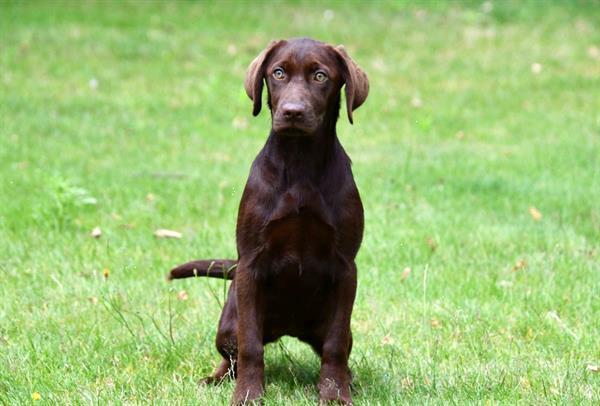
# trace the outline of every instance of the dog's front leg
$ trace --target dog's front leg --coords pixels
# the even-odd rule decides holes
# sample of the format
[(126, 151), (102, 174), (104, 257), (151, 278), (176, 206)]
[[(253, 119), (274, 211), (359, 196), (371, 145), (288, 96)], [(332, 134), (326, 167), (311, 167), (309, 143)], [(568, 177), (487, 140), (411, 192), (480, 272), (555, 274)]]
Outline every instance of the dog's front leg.
[(348, 360), (352, 344), (350, 321), (356, 290), (356, 267), (354, 263), (349, 263), (336, 280), (333, 296), (335, 312), (323, 342), (321, 361), (321, 367), (319, 384), (320, 398), (322, 402), (337, 401), (350, 406), (352, 402), (350, 391), (351, 375), (348, 364)]
[(264, 309), (260, 292), (260, 287), (255, 279), (251, 268), (241, 260), (236, 271), (236, 293), (238, 316), (237, 340), (238, 344), (237, 365), (237, 380), (232, 403), (238, 405), (252, 402), (260, 399), (263, 392), (264, 378), (263, 324), (264, 316)]

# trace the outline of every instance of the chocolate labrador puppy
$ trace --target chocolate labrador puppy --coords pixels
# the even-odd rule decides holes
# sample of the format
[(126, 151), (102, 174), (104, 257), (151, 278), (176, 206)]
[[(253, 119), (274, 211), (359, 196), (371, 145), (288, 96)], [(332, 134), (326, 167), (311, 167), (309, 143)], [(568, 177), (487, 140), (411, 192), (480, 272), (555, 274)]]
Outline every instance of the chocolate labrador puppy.
[(237, 381), (233, 399), (234, 405), (260, 399), (264, 386), (264, 345), (286, 335), (294, 336), (309, 344), (321, 358), (319, 388), (321, 400), (351, 404), (349, 359), (352, 343), (350, 322), (357, 284), (356, 255), (363, 236), (363, 208), (351, 169), (351, 162), (336, 136), (336, 123), (339, 115), (341, 91), (344, 85), (348, 118), (352, 123), (352, 114), (366, 99), (369, 87), (367, 77), (341, 46), (335, 47), (310, 39), (273, 41), (250, 65), (244, 87), (253, 104), (253, 115), (258, 115), (261, 109), (263, 83), (267, 84), (268, 104), (271, 111), (272, 127), (265, 145), (253, 162), (240, 204), (236, 231), (238, 260), (194, 260), (172, 270), (169, 277), (173, 279), (195, 276), (227, 278), (233, 280), (219, 323), (216, 345), (224, 360), (207, 382), (218, 382), (228, 376), (236, 376)]

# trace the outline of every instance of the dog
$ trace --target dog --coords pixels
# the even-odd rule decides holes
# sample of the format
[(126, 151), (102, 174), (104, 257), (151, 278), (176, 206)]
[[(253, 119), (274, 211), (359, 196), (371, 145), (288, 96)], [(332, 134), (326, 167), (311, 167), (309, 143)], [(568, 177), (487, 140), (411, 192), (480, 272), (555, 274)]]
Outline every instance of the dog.
[(357, 285), (355, 258), (362, 240), (364, 223), (363, 208), (351, 169), (351, 162), (336, 136), (336, 123), (339, 116), (341, 93), (344, 86), (347, 117), (353, 124), (353, 112), (366, 100), (369, 90), (368, 78), (340, 45), (336, 47), (307, 38), (272, 41), (249, 66), (244, 85), (253, 106), (254, 117), (261, 111), (263, 86), (266, 82), (272, 126), (268, 139), (254, 161), (240, 202), (236, 231), (238, 260), (202, 260), (189, 262), (170, 270), (169, 279), (202, 276), (223, 278), (232, 280), (219, 322), (216, 345), (223, 359), (212, 375), (203, 382), (216, 383), (234, 375), (236, 383), (232, 404), (259, 401), (264, 391), (264, 346), (287, 334), (309, 344), (322, 360), (318, 386), (321, 402), (335, 401), (352, 405), (350, 388), (351, 376), (348, 361), (352, 346), (350, 321)]

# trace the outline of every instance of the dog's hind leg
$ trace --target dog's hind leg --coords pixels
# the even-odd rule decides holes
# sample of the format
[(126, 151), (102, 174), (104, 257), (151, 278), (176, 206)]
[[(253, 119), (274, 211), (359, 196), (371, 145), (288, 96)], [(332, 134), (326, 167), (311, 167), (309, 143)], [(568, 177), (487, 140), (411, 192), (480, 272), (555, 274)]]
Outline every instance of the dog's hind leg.
[(200, 383), (209, 384), (217, 384), (228, 378), (235, 378), (236, 374), (237, 354), (237, 310), (235, 300), (235, 282), (233, 282), (228, 293), (228, 297), (221, 314), (216, 339), (216, 346), (223, 359), (212, 375), (201, 380)]

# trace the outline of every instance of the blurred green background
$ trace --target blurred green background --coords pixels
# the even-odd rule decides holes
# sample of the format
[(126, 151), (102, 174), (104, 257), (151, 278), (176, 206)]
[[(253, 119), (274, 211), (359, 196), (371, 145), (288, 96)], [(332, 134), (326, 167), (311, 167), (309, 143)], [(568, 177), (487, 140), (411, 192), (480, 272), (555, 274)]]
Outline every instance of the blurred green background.
[[(266, 139), (270, 123), (267, 111), (254, 119), (242, 85), (247, 65), (271, 39), (306, 36), (343, 45), (369, 76), (371, 91), (365, 105), (355, 112), (353, 127), (341, 116), (337, 132), (354, 163), (353, 170), (365, 205), (366, 235), (358, 257), (359, 289), (353, 317), (355, 344), (351, 358), (355, 404), (476, 403), (598, 403), (600, 399), (600, 136), (600, 1), (456, 1), (290, 2), (0, 1), (0, 403), (138, 403), (227, 404), (234, 384), (198, 388), (195, 381), (210, 373), (219, 360), (213, 342), (226, 283), (213, 280), (164, 281), (167, 269), (188, 259), (235, 256), (234, 228), (238, 202), (251, 162)], [(267, 404), (316, 404), (319, 361), (307, 346), (286, 338), (266, 350)], [(157, 239), (153, 234), (159, 227), (180, 231), (182, 239)], [(101, 227), (101, 238), (89, 236), (94, 227)]]

